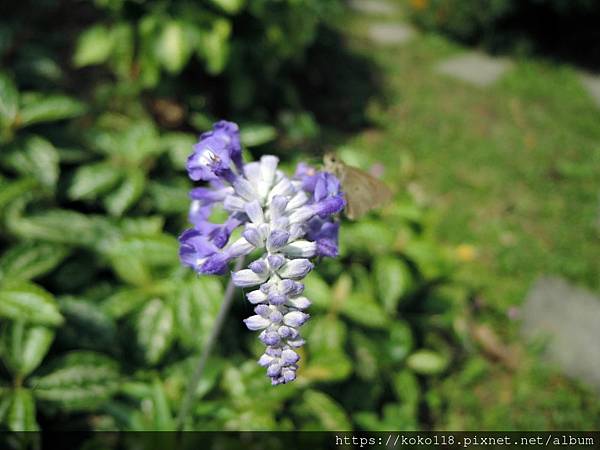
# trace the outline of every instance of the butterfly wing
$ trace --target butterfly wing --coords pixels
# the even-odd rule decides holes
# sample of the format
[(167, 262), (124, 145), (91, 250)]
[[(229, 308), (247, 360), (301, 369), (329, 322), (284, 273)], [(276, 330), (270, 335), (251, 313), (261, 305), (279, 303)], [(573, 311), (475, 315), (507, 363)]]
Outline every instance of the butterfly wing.
[(345, 210), (347, 218), (354, 220), (362, 216), (371, 210), (382, 206), (389, 202), (394, 194), (385, 183), (366, 172), (352, 166), (344, 165), (340, 179), (343, 189), (346, 194), (347, 205)]

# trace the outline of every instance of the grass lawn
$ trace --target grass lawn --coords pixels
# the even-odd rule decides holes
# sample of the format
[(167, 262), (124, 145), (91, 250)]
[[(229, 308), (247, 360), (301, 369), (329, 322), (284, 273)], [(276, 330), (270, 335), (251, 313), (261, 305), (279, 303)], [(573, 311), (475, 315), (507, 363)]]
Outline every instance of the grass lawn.
[[(375, 61), (382, 74), (384, 97), (371, 105), (369, 115), (375, 126), (351, 137), (344, 145), (386, 165), (385, 179), (399, 191), (408, 189), (434, 207), (437, 235), (460, 253), (464, 262), (459, 275), (477, 289), (487, 312), (482, 316), (506, 341), (518, 341), (518, 321), (508, 320), (507, 312), (521, 304), (532, 282), (541, 274), (558, 274), (593, 290), (600, 291), (600, 111), (581, 86), (575, 68), (534, 60), (515, 60), (512, 69), (492, 87), (478, 88), (434, 72), (434, 65), (445, 58), (469, 50), (438, 35), (420, 33), (410, 43), (401, 46), (372, 44), (367, 37), (367, 27), (373, 23), (405, 20), (400, 12), (380, 17), (347, 13), (343, 26), (351, 47)], [(531, 354), (515, 373), (476, 359), (469, 362), (462, 372), (432, 391), (434, 405), (437, 391), (448, 406), (439, 410), (439, 425), (457, 428), (595, 428), (600, 424), (598, 401), (583, 388), (539, 366)]]

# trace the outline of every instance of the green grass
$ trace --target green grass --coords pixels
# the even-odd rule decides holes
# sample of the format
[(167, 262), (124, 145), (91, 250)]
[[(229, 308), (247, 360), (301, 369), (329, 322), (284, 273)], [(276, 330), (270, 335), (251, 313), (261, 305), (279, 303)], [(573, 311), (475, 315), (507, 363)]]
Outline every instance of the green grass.
[[(496, 84), (487, 88), (477, 88), (437, 73), (432, 69), (441, 59), (469, 50), (438, 35), (422, 33), (405, 46), (381, 46), (371, 43), (366, 37), (367, 26), (378, 21), (403, 20), (401, 11), (396, 17), (373, 18), (349, 14), (344, 21), (344, 30), (353, 49), (372, 58), (381, 70), (385, 98), (373, 102), (368, 113), (375, 126), (352, 137), (345, 145), (372, 161), (382, 161), (387, 169), (385, 179), (399, 191), (409, 190), (431, 205), (436, 214), (436, 231), (448, 245), (475, 250), (472, 255), (466, 252), (459, 276), (474, 287), (488, 311), (482, 320), (492, 323), (500, 336), (513, 342), (518, 339), (518, 323), (507, 319), (507, 310), (522, 303), (531, 284), (540, 274), (558, 274), (595, 291), (600, 291), (600, 112), (581, 86), (575, 68), (537, 60), (515, 60), (513, 68)], [(438, 419), (449, 424), (489, 428), (579, 426), (584, 427), (600, 421), (600, 411), (584, 401), (587, 390), (560, 378), (554, 383), (541, 381), (555, 376), (524, 369), (510, 375), (500, 367), (492, 367), (491, 376), (480, 383), (482, 391), (462, 401), (453, 397), (454, 410)], [(446, 391), (478, 385), (451, 378), (445, 386)], [(509, 422), (511, 401), (523, 407), (521, 416)], [(477, 410), (491, 401), (501, 406), (482, 415)], [(512, 392), (502, 408), (502, 395)], [(528, 361), (535, 365), (537, 360), (529, 355)], [(556, 413), (548, 413), (547, 408), (557, 408)]]

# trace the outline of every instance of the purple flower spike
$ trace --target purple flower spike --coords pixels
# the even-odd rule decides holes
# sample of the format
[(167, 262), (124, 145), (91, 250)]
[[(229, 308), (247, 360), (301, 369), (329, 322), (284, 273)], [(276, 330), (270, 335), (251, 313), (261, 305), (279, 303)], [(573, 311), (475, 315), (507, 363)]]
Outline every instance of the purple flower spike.
[[(257, 363), (267, 370), (273, 386), (295, 381), (300, 357), (295, 350), (305, 344), (299, 329), (311, 317), (305, 312), (312, 302), (303, 295), (304, 288), (303, 279), (315, 267), (309, 259), (318, 256), (335, 256), (338, 252), (338, 237), (339, 223), (335, 221), (333, 215), (341, 211), (346, 204), (338, 181), (332, 174), (318, 171), (304, 164), (300, 164), (293, 178), (289, 178), (278, 169), (278, 158), (266, 154), (257, 162), (243, 163), (238, 125), (231, 122), (222, 121), (215, 123), (212, 130), (202, 134), (187, 162), (187, 170), (191, 179), (208, 181), (209, 185), (194, 188), (191, 193), (192, 202), (189, 217), (193, 227), (180, 236), (180, 258), (183, 264), (192, 268), (199, 273), (226, 273), (230, 261), (251, 252), (260, 253), (247, 267), (231, 274), (234, 285), (252, 289), (245, 295), (256, 313), (243, 321), (249, 330), (259, 331), (259, 339), (267, 347)], [(212, 223), (213, 208), (225, 210), (230, 216), (222, 223)], [(238, 227), (244, 230), (234, 242), (231, 237)]]

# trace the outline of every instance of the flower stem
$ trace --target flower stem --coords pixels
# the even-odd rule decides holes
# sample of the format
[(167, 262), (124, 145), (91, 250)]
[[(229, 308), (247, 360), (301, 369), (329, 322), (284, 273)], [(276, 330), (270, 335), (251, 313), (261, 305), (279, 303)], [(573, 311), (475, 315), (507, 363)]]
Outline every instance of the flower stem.
[[(208, 338), (203, 348), (194, 372), (190, 378), (177, 418), (177, 431), (182, 431), (184, 427), (186, 418), (195, 396), (196, 391), (208, 359), (223, 325), (233, 300), (235, 291), (235, 286), (230, 278), (226, 288), (219, 312), (215, 320), (214, 325)], [(244, 262), (244, 257), (239, 257), (236, 262), (234, 271), (238, 271), (242, 269)]]

